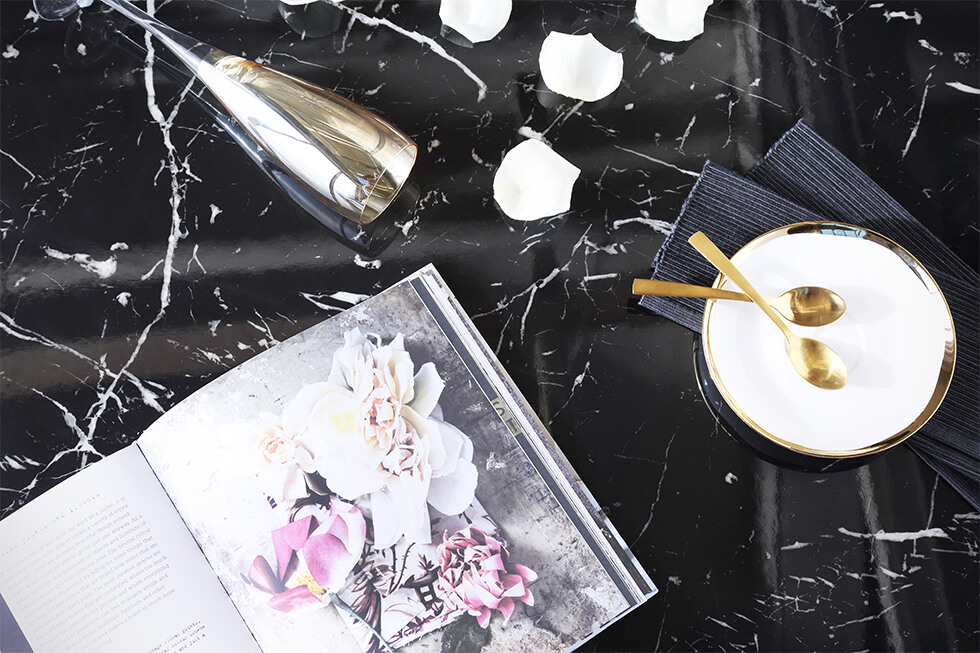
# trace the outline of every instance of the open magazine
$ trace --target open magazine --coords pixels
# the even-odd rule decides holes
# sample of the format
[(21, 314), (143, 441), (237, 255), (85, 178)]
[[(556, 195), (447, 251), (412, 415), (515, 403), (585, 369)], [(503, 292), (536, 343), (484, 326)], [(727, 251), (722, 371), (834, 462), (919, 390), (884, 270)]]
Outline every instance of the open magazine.
[(24, 637), (5, 627), (0, 642), (3, 652), (123, 651), (127, 653), (470, 650), (545, 653), (573, 648), (657, 592), (653, 585), (527, 405), (431, 264), (380, 294), (289, 339), (228, 372), (167, 412), (130, 446), (76, 474), (0, 522), (0, 593)]

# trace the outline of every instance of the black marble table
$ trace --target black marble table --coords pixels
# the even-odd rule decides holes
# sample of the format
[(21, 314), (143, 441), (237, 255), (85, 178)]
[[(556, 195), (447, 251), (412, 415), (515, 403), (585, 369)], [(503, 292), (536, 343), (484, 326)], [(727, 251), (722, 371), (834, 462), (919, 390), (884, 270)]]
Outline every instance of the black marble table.
[[(350, 2), (337, 32), (305, 40), (283, 21), (276, 2), (189, 1), (151, 2), (158, 17), (195, 37), (335, 90), (385, 115), (419, 143), (416, 211), (393, 225), (393, 241), (381, 252), (355, 252), (287, 200), (178, 81), (163, 73), (168, 55), (85, 42), (72, 22), (40, 22), (28, 2), (0, 2), (2, 227), (2, 437), (0, 459), (2, 514), (9, 514), (81, 467), (133, 441), (160, 413), (233, 366), (433, 261), (660, 589), (659, 595), (583, 647), (595, 651), (712, 650), (978, 650), (978, 513), (903, 445), (857, 469), (829, 474), (801, 473), (764, 461), (720, 427), (700, 394), (692, 358), (693, 333), (638, 308), (629, 293), (630, 279), (648, 274), (649, 265), (706, 159), (743, 172), (800, 118), (848, 156), (975, 269), (978, 256), (978, 2), (716, 1), (702, 36), (683, 48), (666, 48), (636, 31), (631, 2), (516, 2), (510, 23), (495, 40), (468, 49), (441, 37), (437, 2)], [(492, 175), (522, 126), (539, 133), (582, 171), (568, 213), (538, 222), (520, 223), (504, 218), (492, 202)], [(547, 102), (537, 93), (539, 44), (550, 31), (589, 31), (625, 56), (625, 79), (614, 96), (596, 106)], [(142, 33), (129, 27), (125, 32), (141, 45)]]

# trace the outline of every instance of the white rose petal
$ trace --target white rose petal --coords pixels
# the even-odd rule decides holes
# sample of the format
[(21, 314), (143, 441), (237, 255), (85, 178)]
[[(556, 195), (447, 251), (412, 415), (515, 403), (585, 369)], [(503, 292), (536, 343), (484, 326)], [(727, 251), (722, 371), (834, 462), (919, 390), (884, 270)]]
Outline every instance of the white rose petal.
[(396, 542), (403, 532), (399, 513), (392, 496), (382, 492), (376, 492), (370, 495), (371, 519), (374, 529), (374, 548), (382, 549), (392, 545)]
[[(410, 403), (414, 396), (413, 378), (414, 374), (414, 364), (409, 354), (404, 350), (403, 335), (399, 334), (386, 346), (377, 348), (373, 354), (374, 366), (387, 374), (385, 380), (394, 395), (403, 403)], [(356, 387), (355, 393), (359, 392)]]
[(310, 414), (313, 408), (327, 392), (336, 391), (336, 387), (328, 383), (321, 382), (306, 385), (288, 402), (284, 408), (281, 421), (283, 430), (294, 435), (302, 434), (306, 429)]
[(539, 65), (543, 81), (550, 90), (565, 96), (586, 101), (597, 101), (609, 95), (617, 89), (623, 79), (623, 55), (605, 47), (590, 34), (574, 35), (552, 31), (543, 42), (539, 56)]
[(358, 329), (352, 329), (344, 334), (345, 345), (334, 354), (330, 373), (327, 382), (336, 386), (352, 389), (356, 388), (354, 376), (354, 367), (370, 359), (374, 347)]
[(463, 437), (462, 447), (459, 455), (462, 460), (471, 461), (473, 457), (474, 449), (472, 442), (470, 438), (464, 434)]
[(454, 30), (473, 43), (477, 43), (487, 41), (495, 37), (506, 25), (510, 17), (512, 6), (512, 0), (441, 0), (439, 15), (444, 25)]
[(356, 428), (358, 403), (348, 391), (337, 391), (326, 394), (311, 410), (307, 430), (303, 435), (296, 438), (297, 442), (312, 451), (318, 473), (322, 476), (330, 488), (345, 499), (351, 500), (381, 488), (385, 479), (377, 467), (386, 452), (368, 447)]
[(438, 429), (438, 436), (441, 440), (446, 454), (445, 459), (440, 466), (432, 465), (432, 474), (433, 478), (450, 475), (455, 471), (457, 463), (461, 460), (465, 442), (470, 439), (454, 426), (448, 423), (432, 420)]
[(357, 498), (378, 490), (384, 483), (384, 479), (374, 472), (359, 459), (331, 449), (315, 452), (318, 473), (322, 476), (330, 489), (346, 500), (352, 501)]
[(472, 503), (478, 478), (478, 473), (475, 465), (467, 460), (460, 459), (456, 465), (455, 471), (450, 475), (431, 479), (428, 495), (428, 503), (434, 508), (445, 515), (454, 515), (462, 513)]
[(440, 469), (446, 465), (448, 454), (442, 434), (439, 422), (421, 416), (408, 406), (403, 406), (402, 411), (402, 418), (414, 428), (419, 438), (427, 442), (428, 450), (426, 461), (429, 470)]
[[(313, 471), (312, 458), (309, 451), (292, 440), (291, 434), (284, 432), (278, 425), (278, 417), (264, 412), (261, 416), (263, 424), (234, 423), (221, 427), (217, 434), (218, 442), (227, 444), (221, 447), (223, 451), (230, 451), (231, 468), (254, 471), (258, 484), (263, 491), (278, 502), (288, 502), (307, 495), (304, 471)], [(253, 446), (242, 446), (243, 442), (250, 442)]]
[(445, 386), (445, 382), (441, 379), (433, 362), (427, 362), (419, 369), (414, 378), (414, 397), (409, 404), (413, 410), (422, 416), (429, 416), (435, 408)]
[(372, 518), (375, 531), (375, 548), (382, 549), (394, 545), (403, 534), (409, 542), (426, 543), (431, 542), (431, 526), (426, 501), (429, 484), (410, 477), (398, 477), (391, 480), (388, 487), (371, 495)]
[(565, 212), (570, 208), (572, 188), (581, 171), (539, 140), (531, 139), (518, 144), (505, 155), (495, 175), (493, 185), (494, 199), (507, 216), (516, 220), (527, 221), (539, 219)]
[(471, 461), (473, 454), (473, 446), (470, 438), (454, 426), (445, 422), (436, 422), (447, 453), (447, 463), (440, 468), (433, 467), (428, 496), (428, 503), (444, 514), (452, 515), (461, 513), (472, 503), (478, 478), (477, 470)]
[(293, 467), (286, 470), (281, 485), (270, 485), (267, 487), (281, 489), (281, 495), (277, 496), (267, 491), (267, 494), (280, 501), (292, 501), (307, 496), (308, 493), (304, 476), (298, 467)]
[(636, 20), (640, 27), (658, 39), (674, 42), (689, 41), (704, 32), (704, 18), (707, 8), (712, 4), (712, 0), (637, 0), (635, 6)]

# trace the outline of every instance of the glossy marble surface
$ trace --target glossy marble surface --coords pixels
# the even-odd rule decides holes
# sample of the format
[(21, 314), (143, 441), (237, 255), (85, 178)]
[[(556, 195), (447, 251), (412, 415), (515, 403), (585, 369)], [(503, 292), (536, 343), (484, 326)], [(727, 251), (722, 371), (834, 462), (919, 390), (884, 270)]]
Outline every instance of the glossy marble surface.
[[(691, 332), (635, 307), (629, 280), (643, 276), (706, 159), (743, 172), (800, 117), (849, 157), (975, 268), (978, 256), (978, 4), (974, 2), (717, 2), (709, 9), (704, 36), (673, 49), (645, 38), (632, 24), (632, 3), (517, 2), (508, 26), (495, 40), (467, 49), (440, 37), (437, 2), (348, 2), (338, 32), (304, 40), (283, 21), (275, 2), (150, 2), (157, 17), (200, 39), (335, 90), (385, 115), (419, 143), (417, 209), (394, 225), (392, 242), (381, 252), (354, 252), (285, 198), (180, 83), (164, 74), (161, 51), (147, 55), (78, 39), (77, 26), (39, 21), (27, 2), (0, 2), (0, 172), (2, 176), (2, 400), (0, 454), (2, 515), (21, 506), (80, 467), (129, 443), (163, 411), (226, 370), (430, 262), (435, 264), (661, 590), (650, 602), (584, 646), (589, 651), (720, 650), (980, 650), (978, 609), (978, 514), (903, 445), (858, 469), (828, 474), (799, 473), (761, 460), (719, 426), (697, 389)], [(505, 151), (522, 140), (521, 127), (540, 134), (581, 171), (568, 213), (536, 223), (511, 222), (494, 207), (491, 178)], [(551, 30), (588, 31), (625, 56), (625, 79), (613, 97), (590, 106), (538, 93), (537, 52)], [(142, 33), (118, 23), (144, 47)]]

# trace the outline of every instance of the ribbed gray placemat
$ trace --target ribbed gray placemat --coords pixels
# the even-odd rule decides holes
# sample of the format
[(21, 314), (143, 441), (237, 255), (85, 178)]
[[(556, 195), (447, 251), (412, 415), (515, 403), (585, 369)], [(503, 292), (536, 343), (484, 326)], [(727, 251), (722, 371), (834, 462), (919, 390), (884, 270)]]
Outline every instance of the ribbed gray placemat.
[[(794, 222), (820, 220), (846, 222), (884, 234), (905, 248), (931, 272), (949, 304), (957, 337), (957, 362), (949, 390), (939, 412), (906, 443), (932, 468), (955, 487), (974, 507), (980, 509), (980, 403), (977, 395), (980, 384), (980, 276), (857, 167), (804, 123), (799, 121), (744, 177), (708, 162), (683, 207), (672, 232), (653, 261), (653, 278), (709, 286), (718, 273), (687, 242), (688, 236), (702, 229), (729, 257), (759, 234)], [(686, 298), (643, 297), (639, 304), (699, 333), (705, 300)]]

